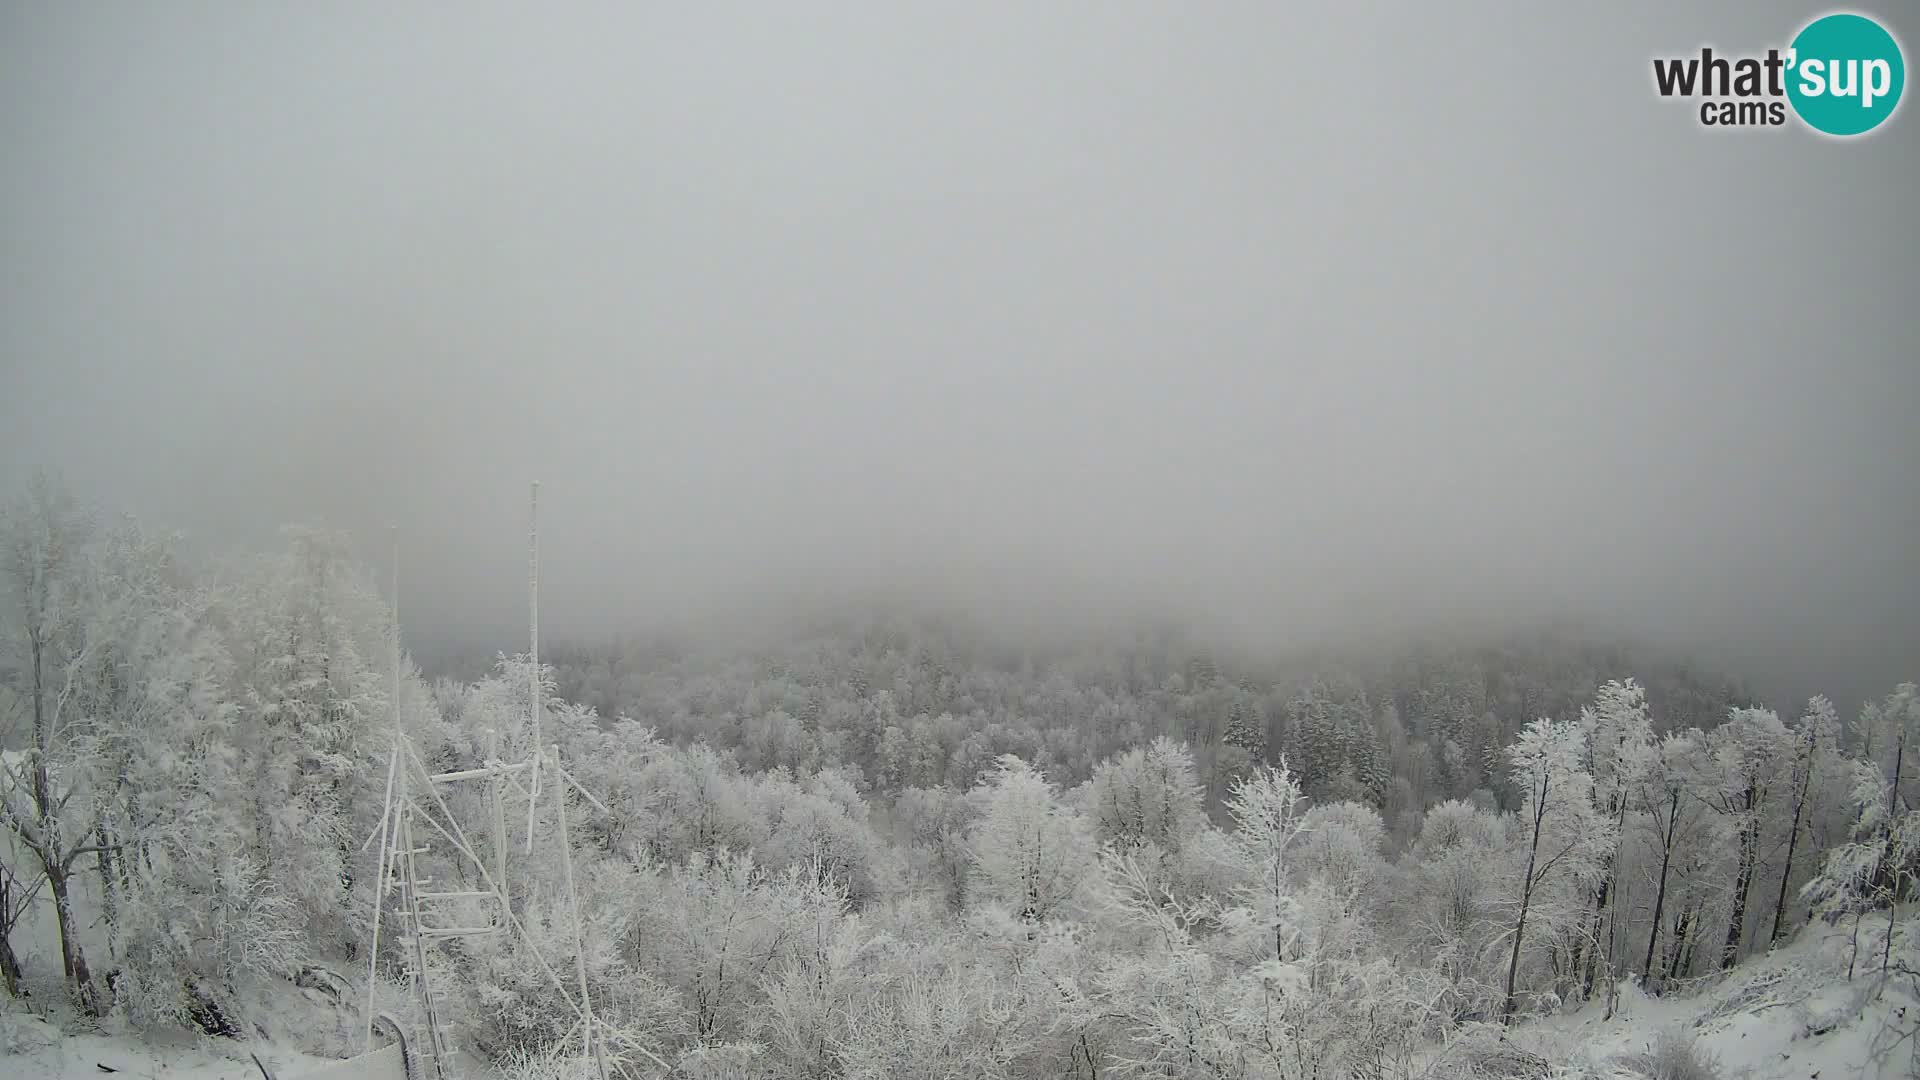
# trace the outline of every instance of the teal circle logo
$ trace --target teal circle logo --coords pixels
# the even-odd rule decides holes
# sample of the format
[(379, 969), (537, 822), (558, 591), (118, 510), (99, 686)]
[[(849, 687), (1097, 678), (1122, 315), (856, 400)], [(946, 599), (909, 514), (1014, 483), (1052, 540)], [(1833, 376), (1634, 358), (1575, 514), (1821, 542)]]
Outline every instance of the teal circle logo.
[(1824, 16), (1807, 25), (1790, 43), (1787, 95), (1799, 118), (1819, 132), (1842, 137), (1863, 134), (1880, 125), (1895, 111), (1904, 87), (1904, 61), (1898, 44), (1889, 32), (1873, 20), (1857, 14), (1843, 13)]

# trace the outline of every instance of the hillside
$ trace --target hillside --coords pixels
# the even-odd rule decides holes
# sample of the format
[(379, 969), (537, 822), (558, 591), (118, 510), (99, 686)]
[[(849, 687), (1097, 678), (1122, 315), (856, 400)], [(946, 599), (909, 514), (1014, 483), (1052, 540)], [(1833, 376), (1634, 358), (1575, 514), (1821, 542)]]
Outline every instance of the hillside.
[(1736, 682), (1648, 644), (1566, 624), (1378, 639), (1337, 648), (1260, 653), (1211, 641), (1174, 623), (1039, 641), (968, 619), (885, 617), (815, 620), (788, 638), (756, 649), (671, 638), (560, 644), (549, 651), (559, 695), (607, 717), (632, 717), (675, 743), (703, 742), (735, 753), (744, 768), (852, 766), (873, 790), (972, 784), (986, 764), (1004, 752), (1026, 756), (1067, 787), (1086, 781), (1105, 758), (1161, 735), (1188, 744), (1200, 770), (1209, 807), (1216, 814), (1235, 771), (1287, 759), (1310, 797), (1370, 802), (1400, 831), (1438, 802), (1482, 796), (1507, 809), (1519, 804), (1498, 755), (1525, 725), (1542, 716), (1571, 720), (1607, 679), (1631, 675), (1645, 688), (1657, 732), (1712, 727), (1751, 697)]

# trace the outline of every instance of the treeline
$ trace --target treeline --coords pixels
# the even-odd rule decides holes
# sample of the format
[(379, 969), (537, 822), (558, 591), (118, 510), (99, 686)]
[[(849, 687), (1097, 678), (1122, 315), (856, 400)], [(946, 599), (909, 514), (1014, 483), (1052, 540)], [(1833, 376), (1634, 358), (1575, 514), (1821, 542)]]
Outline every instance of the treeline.
[[(1913, 896), (1920, 851), (1914, 784), (1920, 693), (1907, 683), (1846, 724), (1822, 698), (1786, 718), (1665, 674), (1661, 693), (1591, 671), (1610, 657), (1553, 644), (1536, 670), (1500, 650), (1459, 650), (1266, 678), (1211, 663), (1172, 639), (1046, 656), (912, 627), (829, 634), (736, 660), (665, 651), (598, 670), (574, 653), (540, 669), (509, 655), (467, 682), (399, 671), (399, 723), (431, 770), (471, 769), (528, 755), (536, 683), (548, 740), (594, 799), (563, 789), (574, 844), (563, 847), (552, 815), (511, 811), (504, 836), (514, 930), (426, 947), (441, 1020), (461, 1050), (533, 1075), (578, 1052), (571, 979), (584, 971), (605, 1049), (623, 1075), (695, 1077), (1406, 1077), (1435, 1038), (1468, 1060), (1423, 1061), (1429, 1075), (1470, 1075), (1473, 1055), (1512, 1052), (1484, 1031), (1637, 981), (1655, 992), (1723, 969), (1817, 916), (1851, 921), (1863, 969), (1889, 965), (1895, 900)], [(0, 787), (0, 939), (9, 993), (120, 1024), (247, 1035), (294, 981), (326, 968), (350, 985), (338, 1031), (310, 1030), (314, 1050), (356, 1051), (369, 959), (380, 1005), (418, 1026), (412, 951), (390, 933), (368, 957), (380, 818), (393, 706), (393, 614), (335, 537), (294, 530), (279, 551), (200, 572), (183, 564), (171, 540), (96, 514), (40, 483), (0, 518), (1, 706), (8, 725)], [(429, 841), (420, 868), (454, 894), (481, 888), (472, 864)], [(473, 788), (452, 787), (450, 811), (490, 851), (495, 821)], [(45, 922), (59, 950), (24, 962), (12, 943)], [(611, 691), (630, 695), (612, 714), (580, 699)]]
[(1069, 787), (1088, 780), (1100, 761), (1161, 736), (1186, 744), (1195, 758), (1209, 814), (1221, 821), (1229, 786), (1246, 769), (1287, 759), (1311, 799), (1372, 804), (1401, 837), (1410, 836), (1427, 808), (1450, 798), (1513, 809), (1521, 799), (1501, 756), (1528, 722), (1542, 716), (1571, 720), (1604, 681), (1625, 671), (1641, 673), (1659, 730), (1712, 726), (1751, 698), (1736, 684), (1637, 646), (1562, 629), (1481, 641), (1411, 641), (1398, 646), (1270, 659), (1211, 649), (1174, 626), (1092, 645), (1011, 646), (989, 628), (959, 618), (879, 618), (822, 622), (757, 652), (658, 639), (597, 645), (563, 644), (550, 651), (561, 695), (610, 716), (641, 718), (671, 743), (701, 742), (731, 752), (746, 770), (849, 768), (875, 791), (970, 785), (1002, 754), (1021, 756)]

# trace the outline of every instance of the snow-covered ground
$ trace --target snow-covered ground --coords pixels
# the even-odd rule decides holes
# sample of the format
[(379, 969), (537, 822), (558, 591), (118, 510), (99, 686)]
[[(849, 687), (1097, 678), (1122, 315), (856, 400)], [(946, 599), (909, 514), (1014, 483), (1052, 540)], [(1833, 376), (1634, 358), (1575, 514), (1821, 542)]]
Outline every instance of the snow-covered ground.
[[(1687, 992), (1656, 998), (1624, 985), (1615, 1017), (1607, 1020), (1603, 1002), (1516, 1031), (1516, 1040), (1537, 1047), (1542, 1055), (1605, 1077), (1605, 1066), (1646, 1049), (1664, 1032), (1679, 1031), (1694, 1039), (1705, 1057), (1717, 1061), (1723, 1080), (1841, 1080), (1913, 1077), (1915, 1027), (1920, 1024), (1920, 981), (1910, 974), (1880, 979), (1880, 962), (1887, 926), (1884, 912), (1870, 916), (1860, 924), (1856, 960), (1853, 922), (1831, 927), (1816, 921), (1782, 949), (1744, 962), (1725, 977)], [(1911, 971), (1920, 957), (1920, 943), (1909, 924), (1915, 913), (1903, 910), (1892, 959)]]
[(231, 1040), (199, 1039), (184, 1034), (155, 1038), (93, 1034), (66, 1034), (40, 1017), (15, 1013), (0, 1017), (0, 1077), (22, 1080), (99, 1080), (123, 1077), (138, 1080), (261, 1080), (261, 1071), (249, 1055), (257, 1053), (278, 1080), (292, 1080), (330, 1063), (326, 1060), (260, 1040), (243, 1044)]

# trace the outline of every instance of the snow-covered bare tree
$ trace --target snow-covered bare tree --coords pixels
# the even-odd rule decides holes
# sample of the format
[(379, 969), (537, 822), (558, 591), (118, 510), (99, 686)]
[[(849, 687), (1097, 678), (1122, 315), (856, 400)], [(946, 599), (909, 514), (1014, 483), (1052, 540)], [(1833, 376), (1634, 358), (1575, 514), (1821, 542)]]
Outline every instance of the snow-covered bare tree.
[(78, 860), (105, 847), (98, 837), (102, 809), (96, 794), (101, 750), (99, 736), (76, 699), (101, 642), (88, 634), (94, 626), (85, 607), (89, 552), (96, 528), (92, 515), (51, 479), (40, 475), (0, 518), (0, 584), (6, 589), (6, 670), (16, 710), (27, 714), (24, 726), (17, 715), (9, 721), (28, 730), (24, 752), (6, 763), (0, 779), (0, 819), (31, 856), (38, 876), (46, 881), (55, 909), (64, 974), (78, 1008), (95, 1015), (105, 1007), (86, 957), (74, 913), (72, 880)]
[(1720, 968), (1730, 968), (1738, 958), (1743, 945), (1749, 899), (1760, 856), (1761, 837), (1774, 792), (1784, 782), (1783, 769), (1792, 762), (1791, 737), (1773, 709), (1751, 707), (1732, 710), (1727, 720), (1708, 735), (1707, 748), (1712, 760), (1713, 781), (1702, 795), (1729, 821), (1736, 840), (1735, 875), (1730, 899), (1726, 934), (1719, 961)]
[(1640, 974), (1649, 990), (1657, 989), (1671, 965), (1657, 963), (1665, 920), (1670, 910), (1678, 910), (1674, 940), (1667, 942), (1676, 960), (1697, 920), (1697, 907), (1690, 892), (1685, 903), (1673, 904), (1676, 881), (1692, 882), (1688, 872), (1726, 831), (1702, 794), (1702, 787), (1713, 782), (1713, 769), (1703, 773), (1707, 736), (1696, 728), (1667, 734), (1653, 753), (1649, 766), (1641, 772), (1634, 797), (1635, 825), (1650, 851), (1653, 896), (1648, 937)]
[(1437, 975), (1442, 989), (1435, 997), (1435, 1010), (1452, 1022), (1488, 1018), (1501, 1003), (1499, 960), (1493, 948), (1501, 933), (1502, 876), (1513, 861), (1508, 835), (1508, 818), (1455, 799), (1429, 809), (1412, 852), (1400, 867), (1404, 882), (1393, 904), (1400, 914), (1401, 932), (1419, 959)]
[(895, 800), (894, 815), (905, 841), (901, 844), (913, 874), (936, 891), (953, 911), (964, 908), (972, 861), (968, 839), (979, 807), (962, 793), (942, 787), (930, 789), (908, 788)]
[(1042, 773), (1018, 757), (1002, 756), (990, 780), (976, 791), (983, 806), (971, 839), (975, 871), (973, 890), (977, 900), (1001, 904), (1024, 920), (1043, 921), (1061, 911), (1079, 891), (1092, 864), (1089, 841), (1077, 816), (1062, 804)]
[(1769, 941), (1777, 945), (1783, 935), (1788, 909), (1789, 890), (1795, 870), (1795, 859), (1808, 818), (1817, 812), (1821, 785), (1828, 777), (1839, 749), (1837, 743), (1840, 730), (1836, 709), (1825, 696), (1812, 697), (1792, 730), (1791, 798), (1786, 851), (1782, 867)]
[(1270, 929), (1274, 958), (1285, 959), (1287, 952), (1287, 927), (1292, 919), (1292, 891), (1289, 872), (1289, 855), (1305, 827), (1304, 797), (1283, 756), (1277, 767), (1259, 769), (1234, 784), (1225, 806), (1236, 827), (1231, 835), (1232, 849), (1251, 879), (1240, 898), (1261, 922)]
[(1501, 1019), (1510, 1023), (1518, 1004), (1518, 978), (1530, 920), (1539, 927), (1562, 930), (1575, 925), (1585, 909), (1586, 891), (1599, 879), (1604, 857), (1613, 845), (1613, 824), (1598, 812), (1592, 800), (1592, 776), (1585, 770), (1586, 734), (1578, 724), (1542, 718), (1529, 725), (1509, 752), (1515, 782), (1525, 792), (1521, 815), (1526, 857), (1516, 892), (1516, 908)]
[(1386, 828), (1378, 812), (1364, 804), (1345, 801), (1311, 807), (1303, 817), (1302, 835), (1293, 846), (1293, 857), (1299, 876), (1320, 880), (1343, 911), (1359, 915), (1368, 902), (1378, 897), (1388, 869), (1385, 858)]
[(1615, 846), (1603, 856), (1600, 878), (1588, 913), (1574, 942), (1573, 967), (1582, 977), (1581, 997), (1591, 998), (1604, 953), (1609, 993), (1613, 984), (1621, 935), (1616, 911), (1627, 815), (1631, 798), (1651, 760), (1654, 733), (1644, 690), (1633, 679), (1610, 681), (1600, 687), (1592, 705), (1582, 707), (1581, 722), (1586, 731), (1596, 810), (1614, 826)]
[(1855, 812), (1851, 839), (1829, 851), (1819, 872), (1803, 887), (1803, 895), (1818, 913), (1837, 918), (1851, 913), (1856, 919), (1885, 904), (1889, 923), (1882, 958), (1883, 970), (1890, 961), (1891, 944), (1900, 901), (1920, 890), (1920, 811), (1901, 796), (1910, 764), (1909, 757), (1920, 731), (1920, 688), (1905, 682), (1879, 702), (1869, 703), (1856, 727), (1864, 757), (1850, 765)]
[(1132, 749), (1098, 766), (1087, 790), (1085, 809), (1099, 842), (1129, 849), (1151, 845), (1167, 857), (1177, 858), (1188, 838), (1206, 823), (1193, 757), (1183, 745), (1161, 736), (1145, 747)]

